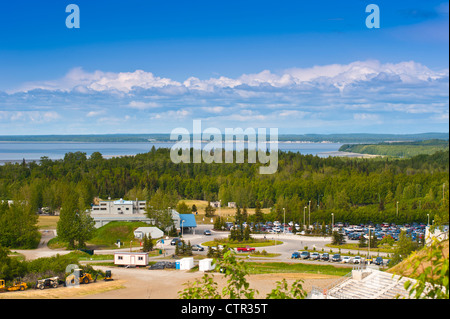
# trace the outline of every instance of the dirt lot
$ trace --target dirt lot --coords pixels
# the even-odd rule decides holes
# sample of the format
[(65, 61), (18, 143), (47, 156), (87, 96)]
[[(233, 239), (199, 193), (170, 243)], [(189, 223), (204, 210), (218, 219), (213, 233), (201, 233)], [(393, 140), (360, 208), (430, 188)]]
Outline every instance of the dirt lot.
[[(109, 282), (102, 281), (85, 285), (80, 285), (79, 288), (66, 288), (62, 287), (55, 289), (36, 290), (32, 289), (22, 292), (10, 292), (0, 293), (0, 299), (25, 299), (29, 298), (38, 299), (122, 299), (178, 299), (178, 292), (186, 287), (182, 285), (190, 280), (192, 282), (203, 277), (203, 272), (193, 272), (174, 270), (158, 270), (136, 269), (112, 268), (113, 276), (116, 280)], [(290, 274), (271, 274), (253, 275), (249, 276), (250, 287), (259, 291), (258, 298), (265, 298), (266, 294), (276, 287), (275, 282), (286, 278), (289, 284), (298, 279), (304, 279), (303, 287), (309, 292), (312, 285), (324, 287), (335, 281), (338, 277), (325, 275), (307, 274)], [(220, 289), (224, 286), (225, 282), (223, 275), (219, 274), (214, 274), (215, 280), (218, 284)], [(108, 268), (95, 267), (104, 270)]]

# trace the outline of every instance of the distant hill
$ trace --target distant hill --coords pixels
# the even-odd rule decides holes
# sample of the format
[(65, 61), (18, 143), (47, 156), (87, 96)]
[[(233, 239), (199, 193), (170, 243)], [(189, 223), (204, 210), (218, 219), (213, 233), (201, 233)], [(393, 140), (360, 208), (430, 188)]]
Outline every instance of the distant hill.
[[(350, 134), (280, 134), (278, 137), (279, 142), (322, 142), (345, 143), (376, 143), (396, 141), (410, 142), (415, 141), (420, 141), (434, 139), (449, 140), (449, 133), (430, 133), (408, 134), (381, 134), (359, 133), (352, 133)], [(173, 142), (170, 138), (170, 134), (158, 133), (150, 134), (106, 134), (84, 135), (28, 135), (0, 136), (0, 142), (68, 142), (91, 143), (114, 143), (121, 142), (126, 143)]]
[(408, 158), (422, 154), (433, 154), (439, 151), (445, 151), (449, 150), (449, 140), (434, 139), (428, 140), (409, 142), (386, 142), (375, 144), (345, 144), (340, 147), (339, 151), (365, 154), (380, 155), (404, 158)]

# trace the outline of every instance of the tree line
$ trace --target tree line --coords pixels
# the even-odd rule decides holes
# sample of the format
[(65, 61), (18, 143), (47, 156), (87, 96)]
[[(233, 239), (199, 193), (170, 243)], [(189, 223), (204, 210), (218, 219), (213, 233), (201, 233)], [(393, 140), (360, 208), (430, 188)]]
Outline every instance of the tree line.
[[(97, 151), (89, 156), (82, 152), (67, 153), (62, 160), (53, 160), (43, 157), (39, 163), (10, 163), (0, 166), (0, 200), (12, 200), (16, 203), (27, 203), (22, 206), (17, 204), (12, 207), (4, 204), (0, 210), (0, 227), (5, 246), (22, 246), (27, 244), (15, 242), (21, 235), (6, 230), (11, 219), (27, 220), (29, 215), (45, 206), (50, 212), (63, 211), (64, 206), (81, 213), (90, 208), (95, 197), (147, 200), (158, 211), (159, 199), (164, 200), (164, 208), (175, 207), (178, 199), (192, 199), (212, 201), (235, 202), (240, 207), (255, 208), (271, 208), (270, 214), (263, 217), (269, 220), (283, 220), (304, 223), (330, 223), (332, 212), (335, 220), (358, 224), (369, 222), (427, 222), (428, 216), (448, 223), (449, 151), (437, 152), (431, 155), (420, 155), (407, 159), (355, 159), (334, 157), (324, 158), (292, 152), (279, 152), (278, 172), (271, 175), (259, 175), (259, 164), (245, 163), (209, 164), (205, 163), (175, 164), (170, 159), (170, 149), (152, 147), (149, 153), (106, 159)], [(25, 221), (21, 233), (36, 233), (27, 230)], [(29, 218), (30, 227), (36, 224), (36, 219)]]

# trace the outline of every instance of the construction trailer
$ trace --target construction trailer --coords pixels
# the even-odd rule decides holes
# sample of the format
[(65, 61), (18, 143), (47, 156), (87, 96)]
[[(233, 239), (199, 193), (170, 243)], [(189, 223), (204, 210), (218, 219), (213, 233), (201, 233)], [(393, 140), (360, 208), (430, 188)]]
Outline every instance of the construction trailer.
[(149, 261), (148, 257), (148, 253), (144, 252), (115, 252), (114, 255), (114, 264), (120, 266), (143, 267), (147, 266)]
[(187, 257), (179, 260), (176, 260), (176, 269), (183, 270), (189, 270), (193, 268), (194, 266), (194, 261), (193, 257)]
[(215, 264), (212, 264), (213, 260), (214, 259), (208, 258), (199, 261), (199, 271), (205, 272), (206, 271), (211, 271), (215, 269)]

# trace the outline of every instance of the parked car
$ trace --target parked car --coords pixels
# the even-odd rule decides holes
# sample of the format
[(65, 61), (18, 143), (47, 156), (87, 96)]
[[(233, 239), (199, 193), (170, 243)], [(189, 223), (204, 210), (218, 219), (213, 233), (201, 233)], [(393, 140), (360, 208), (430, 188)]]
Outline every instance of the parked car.
[(300, 258), (300, 253), (298, 252), (294, 252), (293, 254), (292, 252), (291, 259), (296, 259)]
[(303, 259), (307, 259), (310, 258), (310, 253), (307, 251), (303, 251), (301, 254), (301, 258)]
[(335, 262), (339, 262), (341, 261), (341, 257), (340, 254), (334, 254), (332, 258), (332, 261)]
[(353, 259), (353, 263), (356, 264), (361, 264), (361, 257), (359, 256), (355, 256)]
[(193, 245), (192, 248), (193, 251), (204, 251), (204, 247), (203, 247), (199, 245)]
[(204, 233), (204, 235), (208, 235), (207, 236), (211, 235), (211, 231), (209, 230), (205, 230)]
[(342, 261), (342, 262), (347, 263), (349, 263), (351, 261), (351, 257), (349, 256), (343, 256)]
[(375, 265), (381, 265), (385, 264), (383, 262), (383, 258), (381, 257), (377, 257), (374, 262)]
[(320, 254), (316, 252), (313, 252), (311, 255), (312, 260), (320, 260)]
[(238, 252), (251, 252), (255, 251), (255, 248), (253, 247), (248, 246), (244, 247), (237, 247), (236, 250)]
[(327, 253), (323, 253), (321, 259), (325, 261), (329, 261), (329, 254)]
[(176, 245), (180, 240), (181, 242), (180, 238), (173, 238), (171, 242), (171, 245), (175, 246), (173, 245)]

